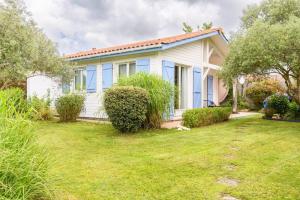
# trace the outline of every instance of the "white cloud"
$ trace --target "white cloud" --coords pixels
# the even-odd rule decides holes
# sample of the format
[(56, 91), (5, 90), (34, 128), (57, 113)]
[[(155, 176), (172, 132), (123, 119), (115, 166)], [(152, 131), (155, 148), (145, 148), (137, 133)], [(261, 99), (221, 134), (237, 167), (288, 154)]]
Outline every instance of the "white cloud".
[(182, 33), (182, 22), (187, 22), (195, 27), (200, 23), (212, 21), (215, 26), (221, 26), (228, 32), (236, 29), (239, 24), (239, 18), (242, 14), (242, 10), (247, 4), (261, 1), (259, 0), (192, 0), (130, 0), (126, 1), (120, 0), (91, 0), (87, 1), (81, 0), (52, 0), (45, 1), (25, 0), (28, 9), (32, 14), (34, 19), (37, 23), (52, 40), (56, 42), (61, 53), (67, 53), (89, 49), (93, 47), (103, 47), (116, 44), (130, 42), (137, 40), (148, 39)]

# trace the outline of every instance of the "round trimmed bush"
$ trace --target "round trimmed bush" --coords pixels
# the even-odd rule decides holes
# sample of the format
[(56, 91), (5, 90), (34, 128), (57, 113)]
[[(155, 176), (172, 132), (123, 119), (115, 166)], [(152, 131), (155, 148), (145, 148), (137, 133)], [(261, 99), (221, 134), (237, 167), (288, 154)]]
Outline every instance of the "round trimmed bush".
[(113, 126), (121, 132), (136, 132), (143, 124), (146, 119), (147, 107), (149, 101), (149, 97), (147, 91), (141, 88), (128, 86), (116, 86), (118, 87), (113, 87), (109, 89), (105, 92), (104, 99), (104, 106), (107, 114)]
[(281, 117), (282, 116), (288, 111), (289, 107), (289, 100), (287, 96), (282, 95), (278, 94), (273, 94), (275, 95), (270, 96), (267, 103), (269, 109), (270, 108), (271, 108), (275, 110), (278, 115), (279, 113)]
[(55, 103), (57, 113), (59, 114), (60, 121), (65, 121), (63, 122), (72, 121), (76, 121), (83, 107), (84, 103), (84, 96), (77, 94), (68, 94), (57, 99)]

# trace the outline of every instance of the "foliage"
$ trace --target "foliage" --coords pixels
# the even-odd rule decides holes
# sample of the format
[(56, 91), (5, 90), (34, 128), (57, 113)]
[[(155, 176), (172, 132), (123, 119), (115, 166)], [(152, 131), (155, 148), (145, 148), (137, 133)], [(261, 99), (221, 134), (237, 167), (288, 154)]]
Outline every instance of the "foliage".
[(23, 103), (24, 99), (23, 95), (17, 95), (12, 98), (11, 93), (20, 94), (19, 90), (15, 89), (0, 91), (0, 170), (0, 199), (7, 200), (11, 199), (18, 200), (45, 199), (51, 196), (48, 171), (49, 162), (45, 151), (40, 148), (33, 133), (33, 128), (32, 124), (28, 119), (31, 113), (26, 113), (25, 110), (19, 108), (24, 105)]
[(57, 113), (59, 114), (60, 121), (66, 122), (71, 121), (76, 121), (84, 105), (84, 100), (85, 100), (84, 96), (77, 94), (68, 94), (57, 99), (55, 103)]
[(275, 95), (270, 96), (267, 101), (267, 108), (271, 108), (274, 109), (277, 114), (281, 114), (279, 115), (282, 116), (286, 113), (287, 113), (289, 106), (289, 101), (287, 96), (282, 95), (278, 94), (273, 94)]
[(50, 75), (58, 75), (66, 79), (70, 78), (71, 72), (63, 58), (61, 58), (53, 42), (47, 38), (47, 36), (37, 27), (29, 13), (27, 12), (23, 2), (20, 0), (6, 0), (0, 4), (0, 89), (8, 88), (17, 83), (26, 80), (26, 76), (30, 73), (40, 72), (44, 72)]
[(203, 22), (202, 29), (204, 30), (208, 30), (212, 28), (213, 27), (213, 23), (211, 22), (205, 22), (204, 24)]
[(228, 57), (226, 58), (222, 74), (225, 79), (226, 77), (228, 83), (241, 74), (268, 74), (271, 72), (279, 73), (285, 81), (287, 92), (297, 103), (300, 103), (300, 56), (299, 52), (300, 40), (300, 14), (299, 10), (300, 4), (300, 0), (265, 0), (258, 6), (251, 7), (245, 11), (243, 19), (243, 27), (235, 36), (230, 45), (230, 51)]
[(146, 120), (147, 107), (149, 102), (149, 98), (148, 94), (146, 90), (141, 88), (128, 86), (119, 86), (117, 87), (113, 87), (105, 91), (104, 100), (104, 106), (107, 114), (113, 126), (117, 129), (122, 132), (134, 132), (138, 131)]
[(4, 90), (0, 90), (1, 102), (1, 109), (7, 109), (11, 112), (5, 112), (0, 110), (1, 113), (2, 111), (2, 114), (7, 114), (9, 118), (10, 117), (13, 117), (14, 115), (21, 114), (28, 115), (30, 111), (30, 109), (27, 105), (27, 103), (25, 99), (25, 96), (24, 91), (19, 88), (9, 88), (11, 89)]
[(148, 105), (147, 112), (146, 116), (147, 118), (144, 125), (145, 128), (160, 128), (162, 120), (163, 114), (169, 115), (170, 107), (170, 100), (174, 94), (174, 87), (168, 82), (164, 80), (159, 76), (152, 74), (138, 73), (129, 77), (121, 78), (118, 83), (119, 86), (130, 86), (139, 87), (144, 89), (148, 92), (150, 100)]
[(32, 109), (33, 110), (32, 115), (32, 119), (37, 120), (48, 120), (52, 118), (53, 116), (53, 115), (50, 108), (50, 101), (49, 99), (39, 98), (36, 96), (32, 96), (28, 101), (28, 103)]
[[(192, 33), (193, 31), (194, 30), (192, 26), (191, 26), (185, 22), (183, 22), (183, 28), (182, 30), (186, 33)], [(213, 27), (213, 23), (211, 22), (206, 22), (202, 24), (202, 30), (208, 30), (212, 28)], [(199, 31), (201, 30), (199, 25), (197, 25), (197, 30)]]
[(189, 127), (199, 127), (221, 122), (228, 120), (230, 115), (232, 111), (231, 108), (221, 107), (215, 107), (211, 108), (200, 108), (188, 110), (184, 112), (183, 117), (183, 125)]
[(276, 112), (276, 110), (272, 108), (267, 108), (269, 107), (265, 108), (264, 107), (263, 111), (265, 115), (264, 117), (267, 119), (271, 119)]
[(288, 110), (285, 116), (283, 117), (288, 120), (293, 120), (297, 118), (298, 117), (300, 117), (299, 114), (300, 116), (300, 106), (295, 102), (290, 102), (288, 105)]
[(183, 29), (182, 29), (185, 33), (189, 33), (193, 32), (193, 28), (185, 22), (183, 22)]
[(246, 95), (252, 102), (255, 106), (255, 107), (260, 109), (263, 105), (263, 102), (267, 97), (272, 95), (276, 93), (283, 93), (283, 90), (279, 82), (275, 80), (271, 79), (263, 79), (265, 80), (254, 82), (252, 82), (250, 86), (246, 88)]

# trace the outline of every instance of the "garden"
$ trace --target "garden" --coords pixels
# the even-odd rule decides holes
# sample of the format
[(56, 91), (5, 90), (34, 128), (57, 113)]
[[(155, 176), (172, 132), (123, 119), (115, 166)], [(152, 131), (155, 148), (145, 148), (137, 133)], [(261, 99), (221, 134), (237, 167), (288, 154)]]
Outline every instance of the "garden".
[[(226, 100), (219, 107), (198, 108), (186, 110), (182, 116), (182, 123), (189, 131), (161, 128), (163, 122), (170, 118), (174, 103), (175, 87), (157, 75), (141, 73), (119, 79), (118, 83), (105, 91), (103, 98), (104, 107), (110, 122), (90, 122), (77, 120), (84, 105), (85, 95), (77, 93), (65, 94), (52, 103), (49, 98), (26, 97), (22, 83), (29, 73), (38, 71), (61, 77), (63, 82), (72, 76), (71, 64), (64, 61), (58, 54), (55, 46), (30, 19), (21, 5), (16, 1), (8, 1), (7, 6), (0, 6), (0, 20), (7, 28), (1, 30), (0, 89), (0, 199), (7, 200), (90, 199), (234, 199), (299, 199), (300, 195), (300, 84), (299, 55), (300, 29), (299, 0), (284, 0), (286, 11), (278, 8), (280, 1), (266, 0), (260, 4), (249, 8), (242, 19), (243, 25), (240, 32), (230, 41), (230, 51), (221, 74), (229, 87), (237, 87), (238, 95), (231, 91)], [(230, 119), (232, 108), (236, 103), (241, 109), (256, 110), (257, 114), (249, 117)], [(238, 87), (237, 81), (242, 75), (247, 82)], [(283, 82), (272, 77), (274, 73), (280, 74)]]

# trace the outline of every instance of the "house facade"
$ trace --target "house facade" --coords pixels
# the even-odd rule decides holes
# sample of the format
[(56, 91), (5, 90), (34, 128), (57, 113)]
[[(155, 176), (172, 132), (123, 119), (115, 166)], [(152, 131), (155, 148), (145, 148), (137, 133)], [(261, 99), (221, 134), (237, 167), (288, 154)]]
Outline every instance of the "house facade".
[(216, 28), (208, 30), (201, 31), (163, 38), (143, 41), (101, 49), (93, 49), (72, 54), (65, 56), (69, 61), (75, 63), (75, 76), (70, 84), (61, 84), (59, 80), (41, 75), (34, 75), (28, 78), (27, 83), (28, 96), (36, 95), (40, 97), (47, 94), (53, 101), (57, 98), (65, 93), (72, 92), (80, 92), (85, 93), (86, 98), (84, 108), (81, 113), (80, 117), (99, 118), (107, 118), (102, 103), (103, 94), (106, 89), (111, 87), (118, 82), (119, 77), (128, 76), (140, 72), (157, 74), (170, 83), (176, 85), (178, 92), (176, 102), (171, 118), (180, 117), (183, 111), (187, 109), (205, 107), (213, 103), (217, 105), (224, 100), (228, 92), (222, 81), (218, 76), (218, 72), (221, 68), (228, 51), (228, 44), (221, 28)]

